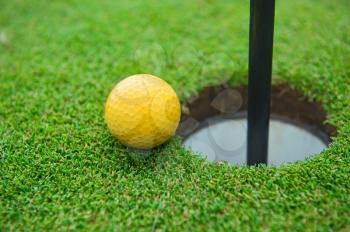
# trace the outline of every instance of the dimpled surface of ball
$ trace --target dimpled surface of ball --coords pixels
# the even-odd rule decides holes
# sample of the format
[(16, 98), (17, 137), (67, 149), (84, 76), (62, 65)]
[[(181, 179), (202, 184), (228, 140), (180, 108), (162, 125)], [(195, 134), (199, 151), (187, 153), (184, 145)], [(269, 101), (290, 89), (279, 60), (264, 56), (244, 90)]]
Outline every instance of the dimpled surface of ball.
[(109, 128), (112, 134), (122, 143), (130, 147), (141, 149), (149, 149), (157, 146), (168, 140), (175, 132), (179, 122), (181, 113), (179, 100), (175, 92), (170, 85), (158, 77), (147, 74), (139, 74), (125, 78), (116, 85), (110, 94), (105, 105), (105, 117)]

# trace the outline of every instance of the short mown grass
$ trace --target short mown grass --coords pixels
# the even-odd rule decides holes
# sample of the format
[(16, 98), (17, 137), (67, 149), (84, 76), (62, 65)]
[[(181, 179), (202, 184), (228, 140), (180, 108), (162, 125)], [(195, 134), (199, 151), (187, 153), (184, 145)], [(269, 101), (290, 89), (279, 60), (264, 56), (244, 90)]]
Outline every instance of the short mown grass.
[(146, 159), (135, 159), (131, 152), (111, 136), (104, 121), (103, 106), (109, 92), (118, 80), (135, 73), (150, 73), (162, 77), (172, 85), (183, 102), (206, 86), (225, 82), (235, 85), (247, 82), (249, 2), (225, 0), (215, 1), (204, 0), (186, 1), (165, 0), (107, 1), (31, 1), (1, 1), (0, 14), (0, 231), (80, 230), (159, 230), (194, 231), (202, 230), (251, 231), (268, 230), (279, 231), (350, 230), (350, 6), (348, 0), (311, 0), (277, 1), (273, 82), (285, 82), (303, 91), (308, 98), (321, 101), (329, 113), (328, 122), (336, 126), (338, 133), (328, 149), (311, 159), (280, 167), (233, 167), (223, 163), (209, 163), (182, 147), (178, 137), (154, 150)]

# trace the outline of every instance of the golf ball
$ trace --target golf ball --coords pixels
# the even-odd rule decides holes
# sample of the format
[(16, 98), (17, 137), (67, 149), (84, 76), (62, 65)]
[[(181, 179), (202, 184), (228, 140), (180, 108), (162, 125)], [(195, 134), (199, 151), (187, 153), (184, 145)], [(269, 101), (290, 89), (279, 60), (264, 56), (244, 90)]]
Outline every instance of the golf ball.
[(175, 92), (170, 85), (163, 80), (155, 76), (147, 74), (138, 74), (126, 78), (119, 82), (110, 93), (105, 106), (105, 117), (109, 128), (112, 134), (122, 143), (130, 147), (141, 149), (149, 149), (157, 146), (168, 140), (175, 132), (179, 122), (181, 113), (179, 100)]

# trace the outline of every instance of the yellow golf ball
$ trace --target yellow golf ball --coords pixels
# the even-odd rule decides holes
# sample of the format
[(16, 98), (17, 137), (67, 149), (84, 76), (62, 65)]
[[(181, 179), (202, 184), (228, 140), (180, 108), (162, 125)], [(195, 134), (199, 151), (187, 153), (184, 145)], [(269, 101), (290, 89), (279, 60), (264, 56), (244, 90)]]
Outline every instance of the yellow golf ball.
[(179, 122), (181, 113), (179, 100), (175, 92), (170, 85), (163, 80), (155, 76), (147, 74), (138, 74), (126, 78), (119, 82), (110, 93), (105, 106), (105, 117), (109, 128), (111, 132), (119, 141), (128, 146), (139, 149), (149, 149), (157, 146), (168, 140), (175, 132)]

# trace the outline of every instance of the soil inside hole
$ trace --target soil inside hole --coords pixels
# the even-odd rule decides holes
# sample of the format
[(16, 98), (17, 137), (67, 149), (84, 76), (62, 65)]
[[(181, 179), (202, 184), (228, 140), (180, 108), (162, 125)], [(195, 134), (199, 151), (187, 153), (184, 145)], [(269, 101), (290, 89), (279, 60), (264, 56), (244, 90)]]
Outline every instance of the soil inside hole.
[[(181, 121), (176, 133), (183, 138), (185, 144), (199, 131), (208, 128), (212, 128), (220, 122), (234, 119), (245, 120), (247, 108), (247, 86), (242, 86), (230, 87), (225, 85), (204, 88), (198, 96), (190, 98), (188, 103), (184, 106)], [(272, 85), (271, 98), (271, 115), (270, 130), (274, 130), (271, 126), (276, 127), (277, 121), (300, 128), (316, 137), (326, 145), (330, 143), (330, 138), (336, 134), (336, 127), (325, 123), (327, 113), (320, 102), (309, 101), (300, 91), (291, 88), (286, 84)], [(208, 147), (210, 153), (230, 154), (230, 150), (219, 148), (215, 148), (204, 138), (204, 146)], [(285, 148), (290, 150), (290, 146), (300, 146), (301, 140), (293, 144), (293, 138), (292, 134), (288, 135), (283, 134), (292, 130), (281, 128), (282, 134), (288, 141), (289, 145)], [(309, 144), (301, 144), (305, 146), (305, 152), (312, 152), (308, 148), (316, 142), (312, 142)], [(245, 128), (240, 127), (243, 132), (236, 132), (238, 137), (236, 139), (245, 135)], [(209, 129), (209, 139), (216, 140)], [(230, 139), (225, 137), (235, 136), (233, 135), (222, 136), (221, 140)], [(224, 158), (219, 159), (217, 158), (213, 160), (228, 160)], [(281, 162), (270, 162), (277, 164), (285, 163)], [(213, 134), (220, 132), (212, 130)], [(230, 130), (237, 130), (236, 126)], [(305, 154), (305, 158), (312, 154)], [(219, 142), (214, 142), (216, 147)], [(289, 162), (296, 159), (289, 159), (288, 157)], [(242, 147), (240, 153), (244, 152)], [(269, 144), (269, 151), (272, 145)], [(283, 151), (279, 147), (278, 151)], [(199, 140), (197, 134), (196, 140)], [(300, 160), (302, 156), (298, 156)], [(296, 134), (294, 136), (301, 136)], [(214, 150), (219, 149), (219, 151)]]

